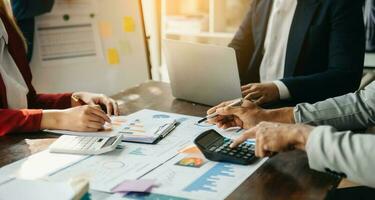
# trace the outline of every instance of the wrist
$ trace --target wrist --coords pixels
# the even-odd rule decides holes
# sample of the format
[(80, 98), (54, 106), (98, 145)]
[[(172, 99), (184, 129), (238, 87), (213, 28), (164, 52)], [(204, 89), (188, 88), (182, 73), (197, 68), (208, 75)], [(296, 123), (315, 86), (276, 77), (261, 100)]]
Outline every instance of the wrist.
[(300, 126), (296, 132), (295, 132), (293, 137), (296, 138), (295, 145), (294, 145), (296, 149), (303, 150), (303, 151), (305, 150), (305, 146), (307, 142), (308, 138), (310, 134), (314, 128), (314, 127), (307, 125), (298, 125)]
[(64, 112), (61, 110), (43, 110), (42, 115), (41, 125), (41, 129), (62, 129), (63, 125), (63, 120), (62, 120)]
[(295, 122), (293, 112), (293, 108), (289, 108), (289, 107), (287, 108), (264, 110), (264, 121), (275, 122), (283, 123), (294, 124)]

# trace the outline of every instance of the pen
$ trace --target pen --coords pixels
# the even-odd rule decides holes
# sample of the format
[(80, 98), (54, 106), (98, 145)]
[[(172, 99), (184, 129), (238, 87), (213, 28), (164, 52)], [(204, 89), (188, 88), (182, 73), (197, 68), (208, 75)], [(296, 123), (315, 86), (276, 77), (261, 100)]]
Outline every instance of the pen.
[(174, 122), (173, 126), (163, 134), (162, 133), (161, 137), (164, 138), (172, 132), (180, 123), (178, 122)]
[(73, 95), (72, 94), (71, 98), (80, 105), (85, 105), (86, 104), (80, 97)]
[[(197, 122), (199, 124), (207, 120), (207, 119), (211, 119), (216, 117), (219, 115), (216, 113), (217, 112), (213, 113), (209, 115), (208, 115)], [(243, 102), (244, 98), (240, 98), (236, 100), (235, 100), (230, 104), (227, 106), (231, 107), (236, 106), (240, 106)]]
[[(87, 105), (86, 104), (79, 96), (73, 95), (70, 97), (77, 103), (81, 106), (83, 105)], [(100, 106), (101, 110), (105, 112), (106, 114), (107, 112), (107, 110), (105, 106), (103, 105), (97, 105)]]

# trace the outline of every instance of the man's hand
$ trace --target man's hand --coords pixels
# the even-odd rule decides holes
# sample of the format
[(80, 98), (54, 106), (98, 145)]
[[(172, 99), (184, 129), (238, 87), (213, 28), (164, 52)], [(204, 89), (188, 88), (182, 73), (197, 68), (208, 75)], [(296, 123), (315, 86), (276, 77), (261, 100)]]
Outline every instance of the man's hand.
[(267, 111), (259, 107), (250, 101), (245, 100), (241, 106), (237, 106), (233, 107), (228, 106), (232, 101), (225, 102), (218, 105), (208, 110), (206, 114), (211, 114), (216, 112), (218, 115), (216, 118), (208, 119), (208, 123), (215, 124), (220, 128), (225, 129), (232, 127), (241, 127), (247, 129), (253, 127), (259, 123), (259, 122), (264, 120)]
[[(119, 115), (119, 107), (116, 101), (113, 99), (103, 94), (99, 94), (86, 92), (77, 92), (72, 95), (73, 96), (79, 99), (88, 105), (100, 105), (105, 106), (108, 115)], [(80, 103), (75, 101), (72, 98), (72, 107), (78, 106), (82, 105)]]
[(295, 148), (299, 149), (304, 150), (309, 135), (313, 128), (313, 127), (307, 125), (297, 124), (298, 125), (275, 123), (266, 122), (262, 122), (255, 127), (246, 131), (229, 146), (232, 148), (234, 148), (248, 139), (252, 138), (256, 138), (256, 144), (255, 153), (257, 157), (263, 157), (268, 156), (275, 152), (287, 151)]
[(241, 87), (242, 94), (245, 98), (249, 100), (253, 100), (255, 104), (260, 105), (267, 103), (274, 102), (280, 100), (280, 97), (278, 87), (273, 83), (253, 83), (251, 84), (245, 85)]

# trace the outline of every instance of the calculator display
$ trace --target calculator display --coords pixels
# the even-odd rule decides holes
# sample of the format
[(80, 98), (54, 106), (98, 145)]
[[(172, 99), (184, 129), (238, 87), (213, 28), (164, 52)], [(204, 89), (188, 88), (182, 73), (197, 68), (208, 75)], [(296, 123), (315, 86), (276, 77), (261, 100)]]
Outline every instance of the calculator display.
[(109, 138), (102, 147), (105, 147), (110, 146), (115, 142), (117, 138), (115, 136), (110, 138)]
[(209, 148), (210, 145), (219, 139), (223, 138), (215, 132), (214, 131), (210, 131), (209, 133), (202, 138), (200, 138), (197, 142), (197, 143), (205, 148)]

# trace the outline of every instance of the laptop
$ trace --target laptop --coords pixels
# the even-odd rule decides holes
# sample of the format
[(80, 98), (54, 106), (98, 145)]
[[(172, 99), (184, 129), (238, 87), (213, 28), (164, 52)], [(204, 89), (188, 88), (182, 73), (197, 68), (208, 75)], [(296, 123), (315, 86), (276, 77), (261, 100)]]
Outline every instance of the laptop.
[(166, 60), (173, 96), (177, 98), (206, 105), (213, 106), (218, 104), (224, 101), (231, 100), (242, 97), (241, 90), (240, 80), (238, 72), (235, 50), (231, 48), (227, 47), (192, 43), (173, 40), (163, 40), (165, 48), (164, 48)]

